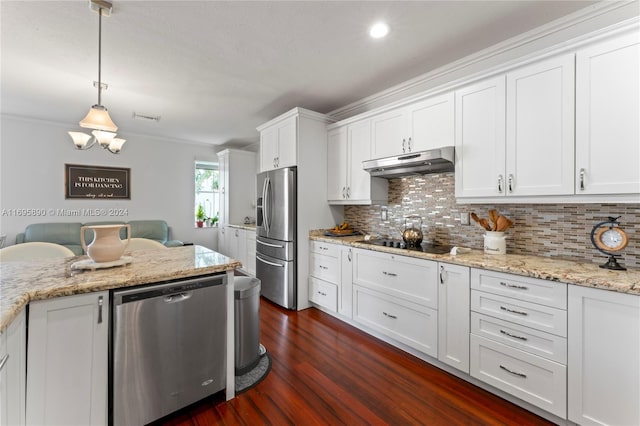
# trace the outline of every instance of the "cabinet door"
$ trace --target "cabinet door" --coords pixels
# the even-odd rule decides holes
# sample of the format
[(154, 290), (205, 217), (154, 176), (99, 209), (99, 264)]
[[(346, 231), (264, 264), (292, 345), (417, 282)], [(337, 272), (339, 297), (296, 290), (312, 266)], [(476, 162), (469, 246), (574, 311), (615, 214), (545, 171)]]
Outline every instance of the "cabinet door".
[(245, 267), (246, 271), (255, 276), (256, 260), (256, 231), (246, 230), (246, 263)]
[(229, 158), (228, 153), (225, 155), (218, 155), (219, 165), (219, 213), (219, 225), (227, 225), (229, 218), (228, 192), (227, 194), (229, 179)]
[(260, 138), (260, 171), (266, 171), (276, 169), (276, 159), (278, 155), (278, 128), (274, 126), (261, 131)]
[(278, 150), (277, 155), (276, 168), (281, 168), (295, 166), (297, 165), (297, 142), (298, 138), (297, 117), (290, 117), (278, 125)]
[(328, 134), (327, 147), (327, 196), (329, 201), (342, 201), (346, 199), (347, 181), (347, 129), (343, 127), (335, 130)]
[(32, 302), (29, 307), (29, 339), (27, 359), (27, 425), (99, 425), (107, 423), (109, 297), (107, 292), (98, 292)]
[(454, 92), (422, 101), (410, 106), (407, 110), (409, 139), (408, 146), (410, 152), (414, 152), (454, 145)]
[(372, 126), (372, 145), (373, 153), (372, 158), (381, 158), (401, 154), (407, 151), (407, 118), (405, 109), (400, 108), (396, 110), (390, 111), (371, 118)]
[(341, 276), (338, 297), (338, 312), (343, 315), (349, 318), (352, 318), (353, 281), (352, 278), (353, 253), (351, 248), (345, 247), (341, 249)]
[(470, 293), (470, 271), (468, 267), (439, 263), (438, 316), (438, 359), (443, 362), (469, 374)]
[(243, 266), (241, 267), (246, 270), (247, 256), (247, 246), (246, 233), (244, 229), (234, 228), (235, 250), (235, 258), (241, 262)]
[(610, 40), (585, 48), (577, 53), (576, 88), (576, 194), (640, 194), (640, 168), (637, 163), (640, 156), (640, 77), (640, 42), (636, 33)]
[(500, 76), (471, 85), (456, 91), (455, 158), (455, 197), (472, 197), (501, 196), (505, 194), (505, 76)]
[(640, 296), (577, 286), (569, 286), (568, 297), (568, 419), (582, 425), (640, 425), (640, 332)]
[(574, 192), (573, 172), (574, 168), (574, 54), (569, 54), (524, 67), (507, 74), (507, 110), (506, 163), (507, 195), (533, 196), (538, 195), (568, 195)]
[(371, 122), (367, 120), (363, 122), (353, 124), (348, 127), (348, 155), (349, 161), (347, 167), (348, 182), (347, 189), (347, 197), (351, 200), (367, 200), (371, 199), (371, 183), (372, 179), (369, 173), (362, 169), (362, 162), (371, 159)]
[(225, 226), (220, 225), (218, 229), (219, 229), (218, 248), (218, 252), (226, 256), (230, 255), (229, 254), (228, 247), (228, 242), (227, 227)]
[(23, 310), (0, 336), (0, 425), (20, 426), (25, 424), (26, 409), (25, 404), (26, 382), (26, 329), (25, 310)]

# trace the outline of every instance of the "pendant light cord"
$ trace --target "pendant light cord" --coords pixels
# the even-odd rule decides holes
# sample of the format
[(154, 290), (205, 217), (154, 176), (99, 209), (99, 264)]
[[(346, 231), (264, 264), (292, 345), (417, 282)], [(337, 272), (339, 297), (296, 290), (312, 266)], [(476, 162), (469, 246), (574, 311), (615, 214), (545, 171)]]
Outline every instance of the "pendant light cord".
[(102, 90), (101, 83), (101, 35), (102, 13), (102, 7), (100, 7), (98, 12), (99, 14), (99, 35), (98, 42), (99, 40), (98, 53), (98, 105), (101, 105), (101, 88)]

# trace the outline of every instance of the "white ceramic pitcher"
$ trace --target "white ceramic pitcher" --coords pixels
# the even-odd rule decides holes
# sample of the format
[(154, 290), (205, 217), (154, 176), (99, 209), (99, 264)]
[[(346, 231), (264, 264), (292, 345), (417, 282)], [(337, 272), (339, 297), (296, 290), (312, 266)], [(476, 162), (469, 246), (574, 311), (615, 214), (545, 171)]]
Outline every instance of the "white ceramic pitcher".
[[(111, 225), (103, 225), (81, 226), (81, 243), (82, 247), (91, 259), (97, 263), (111, 262), (120, 259), (129, 243), (131, 231), (130, 225), (126, 224), (115, 224)], [(94, 231), (94, 239), (87, 247), (84, 235), (86, 229), (90, 229)], [(127, 237), (126, 241), (120, 240), (120, 228), (127, 227)]]
[(484, 236), (484, 252), (488, 254), (506, 254), (506, 238), (503, 232), (491, 231), (487, 231)]

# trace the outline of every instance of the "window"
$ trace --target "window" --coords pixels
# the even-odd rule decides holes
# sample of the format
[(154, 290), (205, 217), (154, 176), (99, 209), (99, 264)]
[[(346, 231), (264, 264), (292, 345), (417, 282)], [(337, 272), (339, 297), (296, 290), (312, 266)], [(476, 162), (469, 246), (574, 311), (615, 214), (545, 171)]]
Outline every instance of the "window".
[(219, 179), (218, 164), (216, 163), (197, 161), (195, 164), (195, 194), (194, 217), (198, 210), (199, 206), (203, 207), (206, 218), (205, 224), (210, 226), (213, 222), (213, 218), (218, 218), (219, 206)]

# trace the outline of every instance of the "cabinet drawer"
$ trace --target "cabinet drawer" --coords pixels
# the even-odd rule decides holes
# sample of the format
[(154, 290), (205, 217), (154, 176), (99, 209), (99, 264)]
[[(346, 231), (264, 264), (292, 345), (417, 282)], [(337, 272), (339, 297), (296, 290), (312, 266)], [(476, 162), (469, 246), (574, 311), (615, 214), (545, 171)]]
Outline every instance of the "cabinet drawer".
[(317, 279), (313, 277), (309, 277), (309, 300), (332, 311), (337, 311), (337, 285)]
[(409, 300), (437, 310), (438, 273), (437, 262), (383, 253), (356, 249), (354, 253), (354, 266), (353, 277), (354, 283), (397, 297)]
[(321, 254), (311, 253), (310, 255), (309, 270), (311, 276), (318, 278), (337, 284), (341, 274), (340, 271), (340, 267), (339, 258), (332, 257)]
[(437, 340), (438, 336), (437, 321), (437, 311), (371, 290), (354, 284), (354, 320), (359, 322), (396, 340), (423, 352), (429, 356), (437, 357)]
[(518, 299), (566, 310), (567, 302), (567, 284), (553, 281), (538, 279), (479, 269), (471, 269), (471, 288), (505, 296), (518, 298)]
[(324, 255), (332, 257), (336, 257), (336, 258), (340, 256), (340, 247), (336, 245), (312, 240), (310, 243), (310, 252)]
[(532, 303), (475, 290), (471, 290), (471, 307), (472, 311), (484, 314), (553, 334), (559, 336), (566, 337), (567, 333), (567, 312), (562, 310)]
[(567, 339), (502, 320), (473, 312), (471, 315), (471, 333), (493, 340), (498, 342), (542, 357), (566, 365), (567, 361)]
[(562, 418), (566, 418), (566, 390), (567, 386), (565, 366), (481, 337), (471, 334), (471, 354), (470, 371), (472, 376)]

